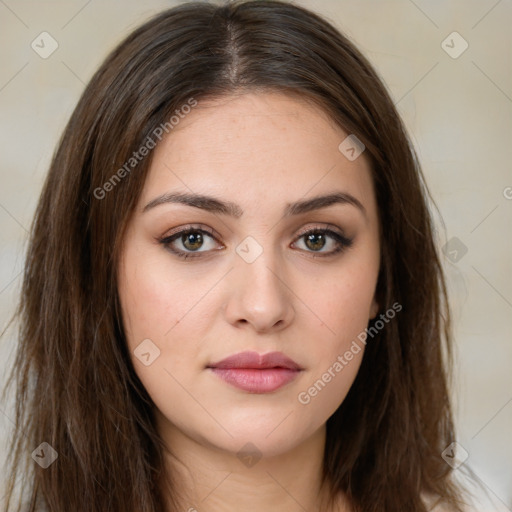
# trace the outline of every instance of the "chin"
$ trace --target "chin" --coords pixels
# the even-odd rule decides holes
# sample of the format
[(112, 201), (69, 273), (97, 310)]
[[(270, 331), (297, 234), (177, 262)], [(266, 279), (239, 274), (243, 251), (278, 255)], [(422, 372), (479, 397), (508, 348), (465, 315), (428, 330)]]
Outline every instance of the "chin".
[(293, 414), (283, 421), (287, 414), (283, 414), (278, 420), (266, 421), (262, 421), (256, 422), (249, 419), (231, 426), (225, 426), (233, 437), (224, 436), (213, 439), (209, 437), (206, 442), (214, 445), (218, 448), (232, 453), (238, 456), (240, 451), (255, 449), (261, 456), (267, 458), (282, 455), (292, 450), (299, 445), (305, 442), (318, 428), (305, 431), (303, 424), (298, 431), (299, 424), (297, 420), (292, 421)]

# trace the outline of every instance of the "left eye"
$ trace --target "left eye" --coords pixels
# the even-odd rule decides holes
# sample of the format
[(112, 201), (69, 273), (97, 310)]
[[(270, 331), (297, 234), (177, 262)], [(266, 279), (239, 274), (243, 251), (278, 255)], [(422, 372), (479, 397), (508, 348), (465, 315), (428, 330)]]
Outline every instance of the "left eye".
[(336, 232), (326, 229), (313, 229), (302, 234), (297, 240), (303, 242), (307, 252), (320, 253), (323, 255), (330, 255), (335, 254), (350, 246), (353, 241)]

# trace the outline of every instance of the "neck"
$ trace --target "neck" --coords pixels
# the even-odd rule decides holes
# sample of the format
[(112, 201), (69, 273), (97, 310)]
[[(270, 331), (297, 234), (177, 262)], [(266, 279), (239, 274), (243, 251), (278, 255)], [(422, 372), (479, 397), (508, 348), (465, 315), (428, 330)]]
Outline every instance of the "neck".
[(159, 418), (159, 430), (168, 449), (165, 456), (166, 472), (171, 475), (174, 492), (178, 491), (179, 510), (190, 512), (232, 512), (243, 510), (247, 512), (274, 511), (299, 512), (347, 512), (350, 511), (341, 495), (332, 507), (326, 508), (329, 495), (321, 480), (323, 457), (325, 442), (325, 425), (302, 443), (286, 453), (267, 457), (250, 448), (240, 450), (238, 454), (223, 450), (187, 436), (164, 418)]

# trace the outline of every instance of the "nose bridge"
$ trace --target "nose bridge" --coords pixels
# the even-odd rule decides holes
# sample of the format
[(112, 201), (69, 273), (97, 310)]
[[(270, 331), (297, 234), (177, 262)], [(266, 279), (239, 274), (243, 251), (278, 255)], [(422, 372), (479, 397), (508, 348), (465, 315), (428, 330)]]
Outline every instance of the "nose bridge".
[(252, 288), (256, 294), (261, 294), (265, 295), (276, 296), (282, 294), (282, 283), (277, 277), (280, 271), (283, 272), (283, 268), (279, 270), (279, 266), (275, 252), (272, 249), (268, 248), (252, 262), (248, 262), (242, 258), (236, 263), (235, 270), (244, 284), (244, 289)]
[(282, 260), (278, 252), (269, 244), (265, 247), (251, 237), (247, 237), (236, 249), (234, 268), (231, 277), (231, 283), (226, 311), (230, 323), (251, 323), (256, 330), (261, 331), (287, 325), (293, 317), (293, 310), (292, 297), (284, 281), (286, 275)]

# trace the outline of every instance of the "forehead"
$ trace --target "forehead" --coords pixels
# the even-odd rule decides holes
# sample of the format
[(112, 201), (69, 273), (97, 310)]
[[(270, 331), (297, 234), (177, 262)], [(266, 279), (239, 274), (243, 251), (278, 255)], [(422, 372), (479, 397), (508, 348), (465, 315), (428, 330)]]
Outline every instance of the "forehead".
[(281, 203), (336, 188), (358, 196), (363, 201), (372, 201), (373, 190), (369, 163), (364, 153), (354, 161), (348, 160), (337, 147), (349, 135), (331, 119), (322, 109), (303, 98), (277, 93), (248, 93), (199, 102), (188, 114), (182, 115), (178, 123), (154, 150), (153, 159), (141, 200), (146, 202), (156, 194), (178, 189), (184, 192), (211, 193), (238, 198), (255, 207), (263, 201)]

